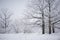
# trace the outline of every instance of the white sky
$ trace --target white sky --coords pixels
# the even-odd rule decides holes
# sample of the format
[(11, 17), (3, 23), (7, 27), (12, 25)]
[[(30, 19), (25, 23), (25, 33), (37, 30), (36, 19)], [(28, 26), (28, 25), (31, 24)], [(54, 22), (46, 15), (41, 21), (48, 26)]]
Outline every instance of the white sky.
[[(12, 11), (13, 14), (14, 12), (14, 17), (12, 18), (22, 18), (24, 15), (23, 16), (24, 10), (25, 9), (27, 4), (27, 0), (0, 0), (0, 8), (7, 8), (11, 11)], [(59, 4), (60, 6), (60, 1), (56, 2), (58, 3), (56, 6)], [(60, 7), (58, 7), (59, 9), (60, 11)]]
[(12, 11), (13, 14), (14, 12), (14, 18), (16, 18), (20, 17), (20, 18), (24, 16), (22, 15), (25, 8), (26, 8), (27, 0), (0, 0), (0, 8), (7, 8), (11, 11)]

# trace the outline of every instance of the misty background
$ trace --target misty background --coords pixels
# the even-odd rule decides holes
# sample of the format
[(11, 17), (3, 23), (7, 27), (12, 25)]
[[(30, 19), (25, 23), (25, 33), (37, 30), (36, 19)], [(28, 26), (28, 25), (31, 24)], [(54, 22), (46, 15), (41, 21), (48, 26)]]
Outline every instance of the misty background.
[(24, 9), (26, 9), (27, 1), (28, 0), (0, 0), (0, 9), (3, 8), (7, 8), (8, 9), (13, 13), (14, 13), (13, 19), (18, 18), (16, 19), (21, 18), (23, 17)]
[[(10, 22), (12, 23), (10, 23), (11, 26), (8, 27), (6, 30), (3, 29), (2, 31), (1, 28), (0, 29), (1, 30), (0, 33), (4, 33), (4, 31), (6, 31), (7, 30), (7, 33), (15, 33), (16, 32), (16, 33), (21, 33), (22, 31), (24, 34), (26, 31), (27, 33), (35, 33), (35, 32), (38, 32), (41, 33), (42, 29), (40, 28), (42, 26), (34, 24), (35, 21), (38, 19), (34, 19), (35, 18), (31, 19), (32, 18), (30, 14), (33, 14), (34, 16), (37, 16), (40, 17), (41, 15), (40, 14), (37, 15), (32, 13), (32, 7), (34, 8), (34, 5), (33, 5), (35, 3), (38, 4), (37, 0), (34, 1), (34, 0), (0, 0), (0, 12), (2, 14), (3, 11), (6, 11), (5, 9), (7, 9), (8, 13), (6, 15), (8, 15), (9, 13), (12, 13), (11, 19), (10, 20), (11, 20)], [(59, 16), (55, 19), (54, 20), (57, 20), (60, 19), (60, 15), (59, 15), (60, 14), (60, 0), (56, 0), (54, 1), (54, 4), (52, 8), (54, 8), (56, 10), (55, 13), (59, 13), (59, 14), (58, 14)], [(44, 25), (48, 26), (48, 23)], [(57, 26), (60, 26), (58, 23)], [(54, 15), (54, 13), (51, 14)], [(44, 5), (48, 3), (46, 3)], [(31, 5), (33, 6), (31, 7)], [(4, 18), (4, 16), (2, 16)], [(40, 24), (40, 22), (38, 22)], [(0, 27), (2, 27), (1, 25)], [(46, 29), (47, 31), (49, 31)], [(37, 11), (37, 10), (34, 10)], [(36, 2), (37, 2), (37, 3)], [(46, 19), (47, 20), (47, 19)], [(9, 21), (9, 20), (8, 20)], [(42, 21), (41, 21), (42, 22)], [(32, 24), (32, 25), (31, 25)], [(34, 25), (33, 25), (34, 24)], [(7, 29), (8, 29), (8, 30)], [(9, 31), (9, 32), (8, 32)]]

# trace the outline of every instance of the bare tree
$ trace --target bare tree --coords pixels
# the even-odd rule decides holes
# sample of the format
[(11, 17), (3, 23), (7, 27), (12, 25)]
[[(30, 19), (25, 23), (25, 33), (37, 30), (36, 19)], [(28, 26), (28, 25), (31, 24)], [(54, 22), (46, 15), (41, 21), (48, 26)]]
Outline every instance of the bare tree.
[(53, 23), (52, 24), (53, 27), (52, 28), (53, 33), (55, 33), (55, 29), (54, 25), (58, 23), (60, 20), (56, 21)]
[(44, 14), (44, 8), (47, 6), (44, 6), (44, 0), (32, 0), (31, 3), (32, 4), (27, 6), (30, 8), (30, 12), (28, 8), (28, 15), (31, 15), (29, 16), (31, 17), (28, 16), (30, 20), (31, 19), (37, 20), (32, 24), (35, 25), (40, 26), (41, 27), (42, 25), (42, 34), (45, 34), (45, 27)]
[(49, 14), (48, 12), (49, 18), (49, 34), (51, 34), (51, 14), (50, 16), (51, 10), (51, 2), (52, 1), (48, 0), (49, 10)]
[[(27, 6), (30, 7), (28, 8), (28, 12), (27, 12), (28, 14), (26, 15), (29, 19), (33, 19), (36, 20), (35, 22), (33, 23), (34, 25), (39, 25), (42, 26), (42, 34), (44, 34), (45, 33), (45, 24), (47, 23), (45, 21), (47, 21), (48, 20), (48, 29), (49, 29), (49, 34), (51, 34), (52, 31), (51, 29), (54, 29), (54, 27), (52, 27), (52, 23), (57, 21), (53, 19), (58, 18), (57, 16), (58, 16), (58, 10), (56, 10), (56, 6), (55, 5), (57, 5), (55, 4), (55, 0), (32, 0), (30, 5)], [(49, 18), (47, 20), (44, 19)], [(55, 13), (53, 14), (53, 13)], [(30, 8), (30, 9), (29, 9)], [(28, 16), (27, 16), (28, 15)], [(29, 16), (30, 16), (30, 17)], [(36, 19), (37, 19), (37, 20)], [(31, 24), (32, 24), (32, 23)]]
[[(44, 16), (44, 12), (43, 9), (44, 11), (43, 6), (45, 5), (42, 5), (42, 34), (45, 34), (45, 27)], [(43, 4), (44, 4), (44, 0), (43, 0)]]
[[(51, 33), (53, 30), (53, 34), (55, 30), (54, 29), (54, 24), (57, 23), (57, 22), (58, 21), (60, 20), (58, 19), (57, 20), (57, 21), (55, 20), (57, 18), (58, 18), (58, 12), (56, 9), (56, 8), (55, 4), (54, 4), (56, 0), (46, 0), (48, 7), (48, 12), (49, 10), (48, 15), (49, 16), (47, 16), (49, 20), (48, 19), (49, 23), (48, 21), (49, 25), (49, 34), (51, 34)], [(51, 27), (52, 29), (52, 30), (51, 32)], [(52, 20), (53, 18), (54, 20)], [(54, 7), (53, 8), (53, 6), (54, 6)], [(56, 13), (56, 14), (55, 15), (55, 13)], [(53, 16), (52, 17), (52, 15), (53, 15)], [(53, 26), (52, 26), (52, 25), (53, 25)]]
[(7, 32), (7, 28), (10, 27), (11, 23), (11, 20), (10, 19), (12, 15), (12, 13), (10, 13), (8, 9), (1, 9), (0, 18), (0, 23), (1, 21), (0, 25), (1, 23), (1, 28), (3, 28), (5, 34)]

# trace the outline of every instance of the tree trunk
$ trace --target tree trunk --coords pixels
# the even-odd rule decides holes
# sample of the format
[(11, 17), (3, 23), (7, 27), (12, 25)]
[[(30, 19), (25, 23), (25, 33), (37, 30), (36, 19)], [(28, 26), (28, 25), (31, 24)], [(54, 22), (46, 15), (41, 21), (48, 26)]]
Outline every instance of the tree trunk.
[(51, 34), (51, 17), (50, 13), (51, 13), (50, 1), (51, 0), (48, 1), (49, 7), (49, 34)]
[(42, 34), (45, 34), (45, 27), (44, 16), (44, 12), (42, 10)]
[[(45, 24), (44, 19), (44, 15), (43, 6), (45, 5), (42, 5), (42, 34), (45, 34)], [(43, 4), (44, 4), (44, 0), (43, 0)]]
[(51, 34), (51, 22), (49, 20), (49, 34)]
[(55, 33), (54, 24), (52, 24), (52, 32)]
[(44, 23), (42, 25), (42, 34), (45, 34), (45, 30)]

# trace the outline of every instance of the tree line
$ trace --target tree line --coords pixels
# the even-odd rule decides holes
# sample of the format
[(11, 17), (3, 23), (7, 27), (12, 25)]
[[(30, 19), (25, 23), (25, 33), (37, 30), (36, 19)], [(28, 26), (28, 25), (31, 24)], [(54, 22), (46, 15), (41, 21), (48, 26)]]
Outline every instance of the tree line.
[[(28, 17), (27, 19), (34, 19), (35, 20), (37, 19), (37, 21), (35, 21), (34, 23), (32, 23), (33, 25), (40, 25), (40, 27), (42, 27), (42, 34), (45, 34), (45, 28), (47, 28), (48, 27), (48, 29), (47, 30), (49, 30), (48, 33), (51, 34), (51, 33), (55, 33), (55, 27), (53, 26), (56, 24), (60, 21), (60, 19), (58, 19), (58, 17), (60, 13), (59, 13), (60, 11), (57, 10), (57, 8), (56, 8), (56, 3), (55, 2), (56, 0), (31, 0), (31, 1), (29, 1), (30, 3), (28, 4), (28, 8), (26, 12), (27, 12), (27, 14), (24, 14)], [(29, 14), (27, 15), (27, 14)], [(46, 25), (46, 24), (48, 24)], [(38, 22), (39, 22), (39, 23)], [(38, 24), (37, 23), (38, 23)], [(48, 26), (47, 26), (48, 25)]]
[[(27, 32), (27, 33), (33, 33), (32, 30), (34, 27), (38, 27), (41, 28), (42, 31), (42, 34), (45, 34), (47, 30), (50, 35), (51, 33), (55, 33), (55, 28), (58, 28), (58, 27), (55, 27), (56, 24), (58, 24), (58, 22), (60, 22), (60, 19), (59, 19), (60, 16), (59, 15), (60, 15), (60, 11), (57, 8), (56, 6), (57, 3), (55, 3), (56, 0), (32, 0), (28, 2), (28, 5), (27, 5), (27, 10), (26, 10), (26, 13), (23, 14), (24, 15), (24, 18), (22, 18), (23, 19), (17, 20), (16, 18), (14, 23), (13, 23), (11, 18), (13, 16), (13, 13), (10, 12), (8, 9), (2, 9), (0, 10), (0, 29), (1, 30), (0, 33), (6, 33), (12, 30), (12, 27), (16, 33), (20, 33), (20, 32), (26, 33)], [(34, 31), (36, 31), (35, 29)], [(59, 16), (59, 17), (58, 17)]]

